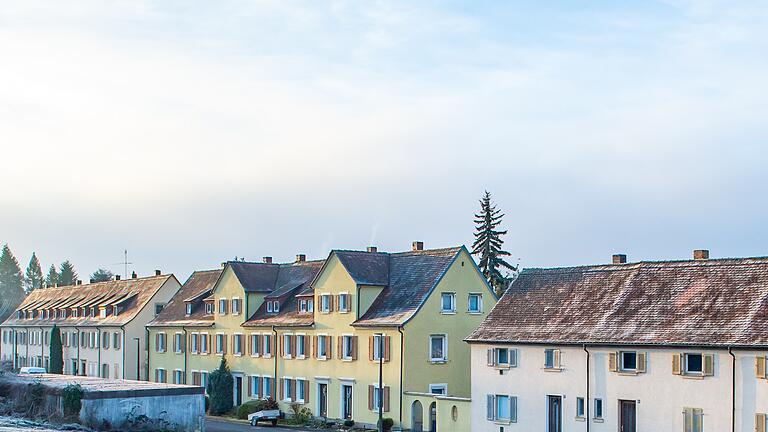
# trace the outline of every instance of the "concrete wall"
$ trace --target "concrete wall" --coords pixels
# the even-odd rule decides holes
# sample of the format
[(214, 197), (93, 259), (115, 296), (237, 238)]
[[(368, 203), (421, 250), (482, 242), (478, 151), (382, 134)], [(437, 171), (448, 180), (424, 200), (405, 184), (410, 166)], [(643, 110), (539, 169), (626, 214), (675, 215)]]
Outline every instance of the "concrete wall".
[(134, 420), (141, 415), (145, 415), (154, 421), (158, 425), (166, 421), (170, 430), (177, 430), (189, 432), (196, 431), (204, 431), (205, 419), (204, 398), (203, 394), (191, 395), (159, 396), (94, 399), (83, 399), (80, 415), (80, 420), (85, 424), (96, 426), (102, 425), (105, 421), (114, 427), (125, 427), (127, 421)]
[[(613, 432), (619, 429), (619, 400), (636, 401), (638, 431), (684, 431), (684, 408), (699, 408), (703, 410), (704, 431), (731, 431), (732, 359), (727, 350), (623, 348), (647, 353), (647, 372), (635, 374), (611, 372), (608, 365), (609, 353), (618, 351), (618, 348), (590, 348), (590, 371), (589, 418), (576, 418), (576, 397), (586, 397), (586, 375), (587, 355), (581, 347), (550, 347), (531, 345), (502, 347), (518, 349), (518, 366), (502, 372), (487, 364), (487, 351), (492, 345), (472, 344), (472, 432), (498, 432), (501, 425), (508, 431), (538, 430), (546, 431), (546, 407), (547, 395), (563, 396), (563, 432), (584, 431), (588, 421), (591, 432)], [(755, 413), (766, 413), (768, 409), (768, 382), (755, 376), (755, 357), (766, 353), (736, 351), (736, 431), (751, 432), (755, 430)], [(714, 375), (705, 377), (689, 377), (672, 374), (672, 357), (682, 352), (714, 354)], [(489, 393), (518, 396), (518, 422), (507, 425), (502, 425), (486, 420), (486, 398)], [(562, 352), (562, 371), (544, 370), (544, 348), (559, 348)], [(603, 420), (594, 420), (594, 398), (603, 400)]]
[[(423, 431), (431, 431), (434, 426), (438, 432), (466, 432), (471, 430), (471, 400), (467, 398), (440, 396), (417, 392), (406, 392), (404, 396), (404, 414), (407, 418), (408, 430), (416, 432)], [(432, 419), (431, 408), (435, 404), (434, 425)]]

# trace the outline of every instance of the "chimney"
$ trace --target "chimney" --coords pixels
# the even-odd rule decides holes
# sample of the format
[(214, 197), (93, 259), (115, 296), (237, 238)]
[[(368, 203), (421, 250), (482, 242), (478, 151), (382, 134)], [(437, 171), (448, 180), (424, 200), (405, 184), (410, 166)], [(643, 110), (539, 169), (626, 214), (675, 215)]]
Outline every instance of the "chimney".
[(121, 279), (120, 275), (118, 274), (115, 275), (115, 280), (118, 281)]
[(376, 246), (368, 246), (367, 248), (367, 252), (372, 253), (376, 253), (378, 251)]
[(424, 249), (424, 243), (421, 241), (414, 241), (412, 244), (412, 251), (420, 251)]
[(698, 249), (693, 251), (693, 259), (696, 260), (704, 260), (709, 259), (709, 250), (702, 249)]
[(264, 256), (263, 259), (263, 263), (268, 264), (272, 264), (273, 262), (273, 258), (270, 256)]
[(132, 273), (132, 279), (137, 279), (137, 274), (134, 270)]
[(155, 276), (160, 276), (161, 274), (161, 270), (157, 269), (155, 271)]
[(627, 258), (626, 254), (614, 254), (612, 257), (612, 263), (615, 264), (626, 264), (627, 260)]
[(80, 286), (81, 284), (82, 286), (82, 280), (77, 279), (79, 280), (76, 281), (76, 285)]
[(90, 285), (91, 284), (95, 283), (95, 281), (92, 277), (89, 281)]
[(296, 257), (296, 262), (305, 262), (306, 260), (306, 255), (304, 254), (297, 254)]

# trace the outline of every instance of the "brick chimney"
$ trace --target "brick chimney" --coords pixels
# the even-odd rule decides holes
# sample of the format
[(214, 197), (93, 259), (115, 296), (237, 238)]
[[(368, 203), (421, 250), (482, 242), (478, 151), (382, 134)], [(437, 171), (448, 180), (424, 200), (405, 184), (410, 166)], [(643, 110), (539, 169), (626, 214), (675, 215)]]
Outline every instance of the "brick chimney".
[(376, 246), (368, 246), (367, 248), (367, 252), (372, 253), (376, 253), (378, 251)]
[(95, 283), (95, 281), (92, 277), (90, 280), (89, 278), (89, 283), (91, 284)]
[(134, 270), (132, 273), (132, 279), (137, 279), (137, 274)]
[(81, 284), (82, 286), (82, 280), (77, 279), (79, 280), (76, 281), (76, 285), (80, 286)]
[(296, 262), (305, 262), (306, 260), (306, 255), (304, 254), (297, 254), (296, 257)]
[(627, 260), (627, 258), (626, 254), (614, 254), (612, 257), (612, 263), (615, 264), (626, 264)]
[(121, 279), (120, 275), (118, 274), (115, 275), (115, 280), (118, 281)]
[(161, 274), (161, 270), (157, 269), (155, 271), (155, 276), (160, 276)]
[(270, 264), (274, 263), (273, 262), (273, 258), (270, 256), (264, 256), (263, 259), (263, 263)]
[(414, 241), (412, 244), (412, 251), (419, 251), (424, 250), (424, 243), (421, 241)]
[(702, 249), (698, 249), (693, 251), (693, 259), (696, 260), (704, 260), (709, 259), (709, 250)]

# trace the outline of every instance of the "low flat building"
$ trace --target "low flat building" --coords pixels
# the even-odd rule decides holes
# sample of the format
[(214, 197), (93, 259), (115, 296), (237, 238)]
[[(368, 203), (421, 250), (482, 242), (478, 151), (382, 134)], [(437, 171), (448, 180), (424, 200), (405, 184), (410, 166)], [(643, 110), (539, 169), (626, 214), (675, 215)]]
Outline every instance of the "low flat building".
[(55, 324), (60, 329), (63, 348), (64, 374), (112, 378), (148, 379), (146, 362), (147, 356), (146, 324), (158, 314), (181, 286), (173, 275), (162, 275), (156, 270), (156, 275), (151, 277), (125, 279), (81, 285), (37, 289), (31, 292), (10, 316), (0, 326), (2, 338), (0, 345), (0, 355), (5, 362), (12, 362), (14, 368), (29, 366), (49, 367), (50, 343), (50, 331)]
[(708, 259), (708, 251), (695, 251), (694, 260), (626, 263), (626, 256), (615, 255), (613, 264), (576, 267), (523, 270), (485, 320), (468, 338), (472, 353), (472, 432), (544, 431), (549, 432), (591, 431), (595, 432), (676, 431), (684, 432), (765, 431), (768, 408), (768, 384), (765, 359), (768, 352), (768, 258)]

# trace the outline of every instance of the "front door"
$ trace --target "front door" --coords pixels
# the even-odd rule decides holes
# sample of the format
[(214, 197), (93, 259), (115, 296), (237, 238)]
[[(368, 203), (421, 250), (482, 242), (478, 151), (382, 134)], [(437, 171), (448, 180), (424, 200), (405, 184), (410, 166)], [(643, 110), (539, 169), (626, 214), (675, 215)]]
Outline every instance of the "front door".
[(234, 388), (235, 394), (235, 405), (237, 406), (242, 405), (242, 399), (243, 381), (243, 377), (241, 376), (236, 376), (235, 379), (235, 384)]
[(353, 398), (352, 389), (351, 385), (342, 385), (343, 405), (343, 410), (342, 415), (344, 419), (352, 419), (352, 396)]
[(620, 432), (636, 432), (636, 401), (621, 400), (619, 401), (620, 407)]
[(327, 384), (320, 383), (319, 386), (319, 417), (327, 417)]
[(562, 396), (547, 396), (547, 432), (562, 432)]

